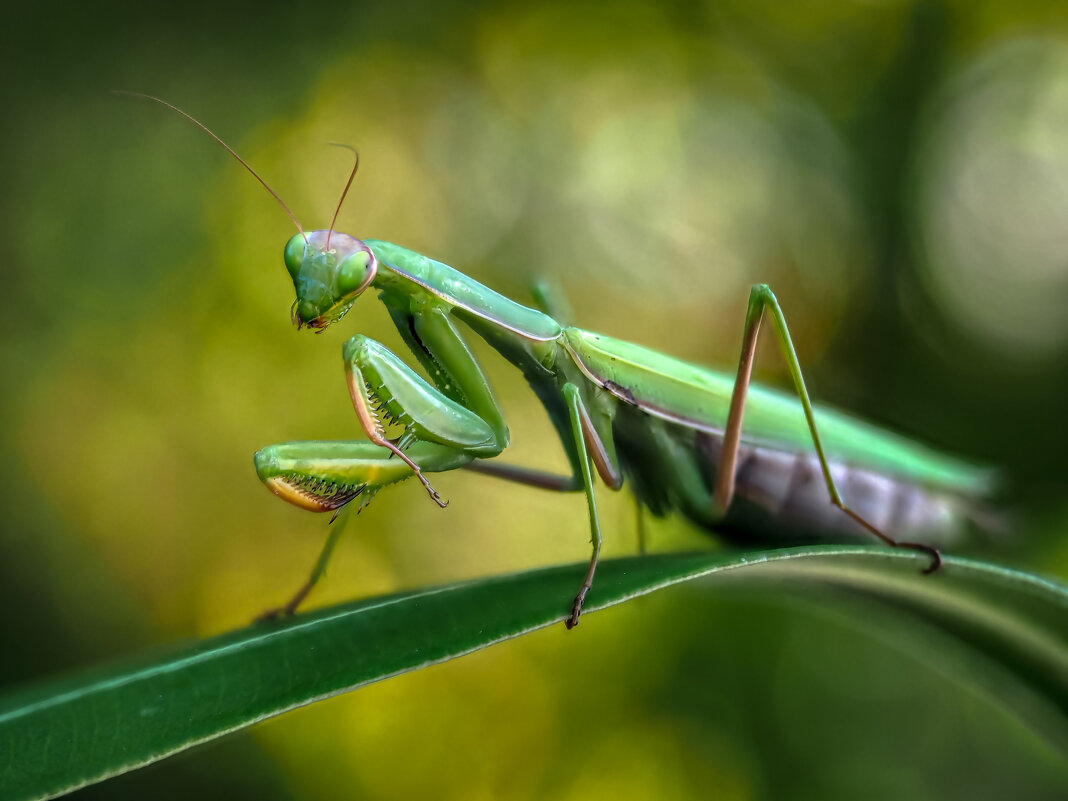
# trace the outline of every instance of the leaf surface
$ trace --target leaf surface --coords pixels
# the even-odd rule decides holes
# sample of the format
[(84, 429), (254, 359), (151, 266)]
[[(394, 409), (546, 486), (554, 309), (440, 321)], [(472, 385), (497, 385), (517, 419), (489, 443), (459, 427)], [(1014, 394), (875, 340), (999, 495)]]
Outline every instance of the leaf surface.
[[(279, 713), (398, 674), (459, 656), (530, 631), (563, 622), (586, 566), (582, 563), (482, 579), (354, 602), (173, 647), (135, 660), (13, 692), (0, 700), (0, 797), (7, 799), (47, 798), (140, 766)], [(834, 587), (877, 599), (923, 621), (969, 649), (998, 699), (1057, 747), (1068, 753), (1068, 587), (1059, 582), (986, 563), (948, 557), (938, 574), (921, 576), (927, 556), (875, 548), (819, 546), (744, 554), (721, 552), (659, 555), (602, 562), (582, 620), (590, 626), (589, 613), (669, 585), (706, 576), (706, 582), (752, 583), (771, 582)], [(582, 627), (569, 634), (560, 625), (560, 636), (582, 637)]]

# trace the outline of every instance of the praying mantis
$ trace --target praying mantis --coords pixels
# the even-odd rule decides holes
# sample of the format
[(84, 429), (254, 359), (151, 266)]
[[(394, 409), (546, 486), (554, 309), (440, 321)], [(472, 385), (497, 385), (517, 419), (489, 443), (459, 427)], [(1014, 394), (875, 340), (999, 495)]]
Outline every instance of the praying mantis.
[[(447, 505), (430, 483), (432, 474), (461, 469), (547, 490), (584, 493), (592, 548), (589, 565), (565, 618), (567, 629), (576, 626), (594, 579), (603, 538), (594, 489), (597, 479), (614, 491), (628, 484), (640, 507), (659, 517), (676, 511), (696, 525), (741, 541), (788, 544), (873, 538), (888, 546), (921, 551), (930, 559), (923, 572), (934, 572), (942, 564), (938, 546), (951, 541), (965, 528), (974, 504), (990, 490), (990, 473), (833, 410), (813, 407), (782, 309), (766, 283), (752, 286), (743, 324), (741, 355), (736, 372), (725, 372), (691, 364), (632, 343), (572, 326), (559, 315), (560, 302), (543, 288), (536, 309), (512, 301), (456, 269), (390, 242), (357, 238), (335, 230), (336, 218), (359, 165), (358, 155), (328, 229), (306, 232), (279, 196), (229, 146), (197, 120), (164, 100), (141, 94), (172, 109), (204, 130), (231, 153), (273, 196), (299, 229), (284, 246), (283, 260), (296, 292), (291, 314), (295, 327), (321, 331), (342, 320), (362, 294), (374, 289), (427, 379), (382, 344), (359, 333), (345, 343), (342, 354), (347, 388), (366, 441), (293, 441), (263, 448), (253, 457), (258, 476), (274, 494), (305, 510), (338, 514), (343, 508), (362, 510), (381, 489), (414, 477), (437, 506)], [(495, 460), (510, 444), (506, 421), (461, 326), (480, 338), (521, 372), (553, 423), (571, 474), (557, 475)], [(792, 381), (790, 393), (762, 387), (751, 381), (756, 347), (765, 317), (769, 320)], [(311, 575), (289, 602), (266, 616), (294, 613), (323, 573), (343, 527), (333, 526)]]

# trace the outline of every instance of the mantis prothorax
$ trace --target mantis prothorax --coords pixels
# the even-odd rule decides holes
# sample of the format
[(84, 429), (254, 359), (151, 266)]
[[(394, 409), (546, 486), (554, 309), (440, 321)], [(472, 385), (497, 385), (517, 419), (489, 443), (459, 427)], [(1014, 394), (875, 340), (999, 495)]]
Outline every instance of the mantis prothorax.
[[(746, 311), (739, 364), (732, 374), (690, 364), (637, 345), (570, 326), (555, 318), (553, 298), (542, 292), (540, 310), (518, 304), (453, 268), (392, 243), (339, 233), (329, 229), (295, 234), (282, 254), (296, 294), (291, 316), (297, 327), (320, 331), (342, 319), (363, 292), (375, 289), (404, 341), (430, 378), (424, 379), (385, 346), (361, 334), (350, 338), (342, 352), (348, 391), (367, 441), (293, 442), (266, 447), (255, 454), (256, 473), (273, 493), (306, 510), (335, 513), (347, 504), (365, 505), (382, 487), (416, 476), (434, 502), (445, 507), (427, 475), (462, 468), (543, 489), (585, 493), (592, 546), (590, 565), (564, 619), (569, 629), (577, 624), (597, 566), (603, 537), (594, 492), (595, 478), (617, 491), (628, 481), (640, 505), (658, 516), (677, 510), (694, 523), (741, 540), (787, 544), (873, 537), (892, 547), (914, 549), (930, 556), (924, 572), (936, 571), (942, 560), (934, 544), (948, 541), (964, 527), (972, 501), (986, 492), (987, 473), (837, 412), (813, 408), (782, 310), (768, 285), (753, 285)], [(570, 466), (570, 475), (557, 475), (494, 461), (510, 441), (503, 415), (458, 323), (462, 323), (521, 371), (553, 422)], [(792, 394), (763, 388), (749, 381), (763, 318), (769, 317), (792, 380)], [(293, 613), (323, 572), (340, 531), (333, 530), (309, 580), (278, 613)]]

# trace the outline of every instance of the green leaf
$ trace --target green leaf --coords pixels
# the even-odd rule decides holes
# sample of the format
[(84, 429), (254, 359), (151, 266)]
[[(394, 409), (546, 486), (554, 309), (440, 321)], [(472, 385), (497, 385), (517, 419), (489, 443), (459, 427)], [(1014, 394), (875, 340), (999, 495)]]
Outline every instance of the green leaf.
[[(271, 716), (400, 673), (440, 662), (563, 620), (586, 566), (578, 564), (490, 578), (355, 602), (189, 644), (139, 660), (23, 690), (0, 699), (0, 798), (15, 799), (47, 798), (139, 766)], [(600, 567), (586, 606), (588, 613), (665, 586), (716, 573), (715, 582), (791, 581), (811, 585), (830, 585), (884, 601), (966, 645), (985, 668), (979, 672), (1004, 703), (1058, 747), (1068, 751), (1068, 586), (1033, 575), (970, 560), (947, 558), (943, 570), (931, 576), (920, 575), (926, 556), (860, 547), (809, 547), (748, 554), (726, 553), (673, 554), (606, 561)], [(582, 637), (582, 627), (569, 635), (560, 626), (560, 636)]]

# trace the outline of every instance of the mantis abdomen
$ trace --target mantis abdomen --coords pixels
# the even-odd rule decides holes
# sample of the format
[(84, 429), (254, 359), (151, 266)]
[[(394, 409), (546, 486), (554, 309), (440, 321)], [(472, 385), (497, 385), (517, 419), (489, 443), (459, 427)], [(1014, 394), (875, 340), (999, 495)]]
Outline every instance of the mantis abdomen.
[[(628, 421), (616, 426), (616, 446), (629, 485), (642, 504), (659, 516), (678, 510), (693, 522), (739, 544), (751, 546), (762, 544), (778, 545), (871, 540), (867, 532), (828, 501), (827, 488), (817, 453), (809, 449), (787, 449), (744, 441), (739, 446), (736, 466), (734, 499), (725, 516), (717, 516), (714, 501), (717, 468), (723, 448), (723, 435), (689, 429), (642, 415), (641, 425)], [(856, 513), (893, 536), (908, 539), (919, 537), (941, 547), (957, 540), (971, 528), (971, 510), (978, 499), (959, 490), (925, 485), (828, 455), (828, 464), (836, 485)]]

